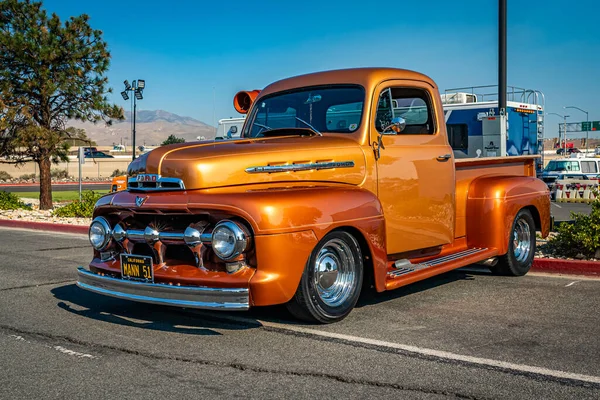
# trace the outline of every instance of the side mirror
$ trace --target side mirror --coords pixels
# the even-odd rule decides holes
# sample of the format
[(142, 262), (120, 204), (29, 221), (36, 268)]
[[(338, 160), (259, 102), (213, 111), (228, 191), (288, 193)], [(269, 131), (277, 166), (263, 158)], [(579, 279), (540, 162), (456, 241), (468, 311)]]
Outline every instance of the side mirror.
[(389, 131), (393, 131), (388, 133), (387, 134), (396, 134), (400, 133), (405, 129), (406, 125), (406, 121), (404, 118), (400, 117), (395, 117), (391, 120), (391, 124), (384, 128), (381, 134), (385, 134)]

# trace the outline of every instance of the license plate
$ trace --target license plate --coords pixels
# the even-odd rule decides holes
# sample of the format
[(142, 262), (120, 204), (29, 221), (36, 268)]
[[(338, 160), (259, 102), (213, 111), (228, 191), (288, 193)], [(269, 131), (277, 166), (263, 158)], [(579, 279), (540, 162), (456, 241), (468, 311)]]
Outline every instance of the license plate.
[(153, 282), (154, 280), (152, 257), (146, 256), (125, 254), (121, 254), (120, 257), (122, 278), (128, 279), (139, 280), (147, 282)]

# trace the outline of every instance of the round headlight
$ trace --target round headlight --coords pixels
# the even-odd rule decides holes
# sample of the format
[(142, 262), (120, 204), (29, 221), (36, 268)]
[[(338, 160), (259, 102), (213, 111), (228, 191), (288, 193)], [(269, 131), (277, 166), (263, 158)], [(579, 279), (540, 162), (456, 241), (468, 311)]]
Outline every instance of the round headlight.
[(250, 240), (249, 235), (243, 227), (233, 221), (225, 220), (218, 223), (213, 230), (212, 235), (212, 247), (216, 255), (223, 260), (230, 260), (242, 254), (247, 248)]
[(93, 221), (90, 226), (89, 231), (89, 240), (92, 245), (95, 249), (100, 250), (104, 249), (108, 244), (110, 240), (110, 236), (111, 232), (110, 226), (108, 222), (105, 218), (101, 217), (96, 217)]

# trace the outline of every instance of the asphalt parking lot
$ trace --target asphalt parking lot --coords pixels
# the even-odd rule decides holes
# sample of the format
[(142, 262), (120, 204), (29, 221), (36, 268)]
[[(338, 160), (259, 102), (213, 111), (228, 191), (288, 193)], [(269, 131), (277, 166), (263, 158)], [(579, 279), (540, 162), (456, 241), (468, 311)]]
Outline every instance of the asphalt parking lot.
[(191, 311), (118, 300), (82, 291), (75, 286), (76, 266), (88, 263), (91, 251), (86, 237), (0, 228), (0, 366), (0, 399), (42, 398), (304, 398), (519, 399), (600, 399), (600, 280), (572, 276), (558, 277), (531, 274), (521, 278), (495, 277), (481, 269), (458, 270), (387, 294), (366, 294), (348, 318), (334, 325), (303, 325), (290, 319), (280, 306), (243, 313), (218, 313)]
[(555, 221), (568, 221), (573, 219), (570, 213), (578, 213), (589, 214), (591, 211), (591, 205), (584, 203), (563, 203), (551, 202), (551, 212), (555, 219)]

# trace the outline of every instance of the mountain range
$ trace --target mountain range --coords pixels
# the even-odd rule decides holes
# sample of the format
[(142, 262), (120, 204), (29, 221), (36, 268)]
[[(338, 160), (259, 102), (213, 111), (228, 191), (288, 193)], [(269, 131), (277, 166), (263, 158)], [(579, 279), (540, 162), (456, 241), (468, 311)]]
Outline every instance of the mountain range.
[[(216, 128), (193, 118), (179, 115), (163, 110), (139, 110), (136, 115), (136, 145), (156, 146), (163, 142), (168, 136), (172, 134), (187, 141), (193, 141), (202, 136), (206, 139), (211, 139), (215, 137)], [(125, 112), (126, 119), (122, 121), (113, 121), (112, 125), (108, 126), (102, 122), (96, 124), (78, 121), (70, 121), (69, 126), (85, 130), (87, 136), (101, 146), (107, 146), (120, 143), (130, 146), (132, 127), (131, 120), (132, 112)]]

